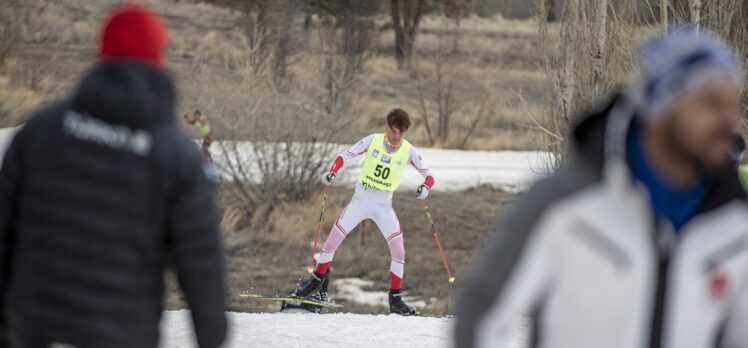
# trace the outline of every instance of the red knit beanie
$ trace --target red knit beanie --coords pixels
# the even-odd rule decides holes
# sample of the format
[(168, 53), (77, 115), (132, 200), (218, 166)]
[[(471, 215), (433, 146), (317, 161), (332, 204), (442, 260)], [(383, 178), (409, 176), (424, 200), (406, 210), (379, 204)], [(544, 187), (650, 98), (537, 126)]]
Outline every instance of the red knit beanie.
[(135, 4), (125, 4), (114, 9), (109, 15), (105, 22), (101, 38), (101, 43), (98, 55), (100, 60), (123, 59), (138, 61), (159, 68), (164, 68), (166, 59), (166, 50), (168, 43), (168, 35), (166, 27), (160, 17), (144, 6)]

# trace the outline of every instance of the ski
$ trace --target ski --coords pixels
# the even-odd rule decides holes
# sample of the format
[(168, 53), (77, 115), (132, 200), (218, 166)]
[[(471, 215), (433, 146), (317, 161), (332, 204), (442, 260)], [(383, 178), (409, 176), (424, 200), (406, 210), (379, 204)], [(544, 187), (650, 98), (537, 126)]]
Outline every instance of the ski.
[(324, 301), (320, 301), (309, 298), (302, 298), (287, 296), (268, 296), (264, 295), (245, 292), (239, 295), (240, 297), (245, 298), (251, 300), (272, 301), (287, 302), (295, 302), (328, 308), (342, 308), (343, 305), (335, 303)]
[(428, 314), (423, 313), (419, 311), (418, 311), (414, 314), (409, 316), (421, 317), (434, 318), (445, 319), (443, 318), (450, 319), (454, 318), (454, 316), (452, 315), (445, 315), (443, 316)]

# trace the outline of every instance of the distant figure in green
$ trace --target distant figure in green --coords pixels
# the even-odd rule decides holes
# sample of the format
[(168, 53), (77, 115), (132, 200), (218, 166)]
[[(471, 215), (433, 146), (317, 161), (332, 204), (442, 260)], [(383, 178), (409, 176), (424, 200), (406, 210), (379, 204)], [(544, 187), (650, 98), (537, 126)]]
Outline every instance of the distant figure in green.
[(748, 165), (743, 164), (744, 153), (746, 148), (746, 144), (742, 136), (742, 135), (736, 133), (735, 138), (734, 150), (733, 155), (733, 160), (737, 168), (740, 180), (743, 187), (748, 191)]
[(191, 118), (186, 114), (184, 115), (184, 119), (197, 130), (199, 134), (203, 139), (201, 147), (202, 151), (207, 158), (212, 159), (209, 148), (214, 140), (212, 129), (209, 122), (206, 117), (202, 114), (200, 110), (196, 110), (193, 117)]

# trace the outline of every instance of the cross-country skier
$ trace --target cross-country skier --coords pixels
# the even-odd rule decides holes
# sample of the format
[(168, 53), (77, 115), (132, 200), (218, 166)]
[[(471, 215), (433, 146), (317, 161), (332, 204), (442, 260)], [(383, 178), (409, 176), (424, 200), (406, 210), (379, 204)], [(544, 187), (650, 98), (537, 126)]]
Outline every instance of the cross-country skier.
[(211, 159), (210, 151), (210, 147), (214, 139), (212, 128), (207, 118), (202, 114), (200, 110), (196, 110), (192, 119), (190, 119), (185, 113), (184, 117), (187, 122), (194, 127), (202, 138), (202, 142), (201, 149), (203, 153), (207, 158)]
[(300, 284), (293, 294), (298, 297), (306, 297), (316, 292), (326, 279), (327, 270), (331, 263), (335, 252), (347, 235), (363, 220), (370, 219), (374, 221), (387, 242), (391, 254), (389, 303), (391, 313), (406, 315), (416, 314), (415, 308), (403, 302), (401, 295), (402, 280), (404, 272), (405, 254), (402, 230), (398, 219), (392, 207), (392, 195), (401, 183), (402, 174), (408, 165), (412, 165), (424, 177), (424, 181), (416, 190), (417, 198), (425, 200), (434, 184), (434, 177), (424, 164), (418, 151), (404, 138), (411, 124), (408, 114), (403, 109), (394, 109), (387, 115), (385, 133), (369, 135), (338, 156), (327, 173), (323, 175), (322, 182), (326, 185), (330, 185), (346, 161), (361, 155), (365, 155), (365, 159), (352, 200), (337, 219), (319, 256), (316, 269), (310, 278)]
[(744, 189), (748, 190), (748, 166), (743, 163), (744, 153), (746, 149), (746, 144), (741, 134), (736, 132), (733, 147), (733, 151), (731, 155), (733, 161), (737, 168), (738, 172), (739, 178)]

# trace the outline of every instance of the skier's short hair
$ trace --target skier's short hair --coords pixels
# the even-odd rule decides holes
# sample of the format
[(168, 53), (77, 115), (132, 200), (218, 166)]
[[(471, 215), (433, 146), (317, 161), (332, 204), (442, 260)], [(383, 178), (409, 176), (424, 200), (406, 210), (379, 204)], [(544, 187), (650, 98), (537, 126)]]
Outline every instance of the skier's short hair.
[(735, 132), (733, 140), (733, 152), (730, 154), (733, 160), (737, 165), (742, 161), (744, 153), (746, 149), (746, 143), (742, 135), (742, 134)]
[(406, 111), (399, 108), (394, 108), (387, 116), (387, 125), (392, 128), (395, 128), (403, 132), (408, 130), (411, 124), (409, 116)]
[(734, 137), (735, 146), (737, 151), (743, 153), (746, 149), (746, 143), (744, 139), (740, 133), (735, 133), (735, 139)]

